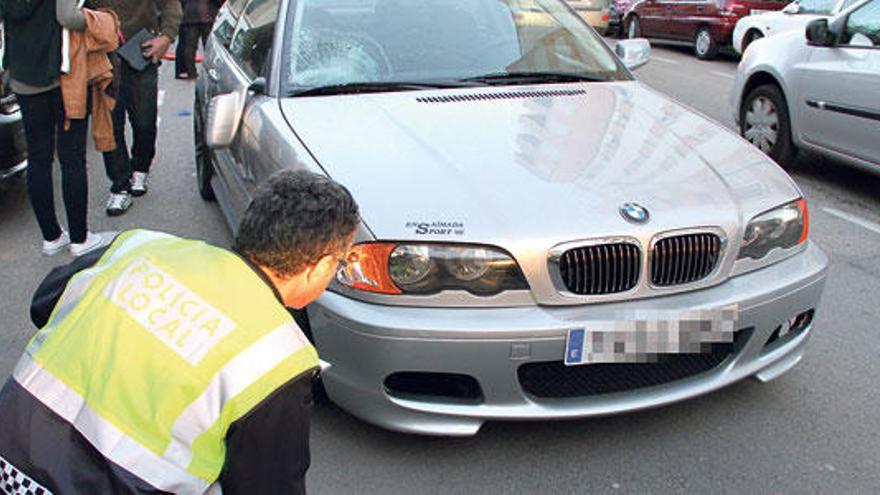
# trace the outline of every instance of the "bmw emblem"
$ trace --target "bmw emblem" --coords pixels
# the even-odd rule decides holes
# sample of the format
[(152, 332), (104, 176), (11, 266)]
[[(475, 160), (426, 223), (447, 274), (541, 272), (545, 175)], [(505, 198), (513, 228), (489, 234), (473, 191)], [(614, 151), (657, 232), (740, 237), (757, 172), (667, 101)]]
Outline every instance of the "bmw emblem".
[(649, 213), (647, 209), (637, 203), (631, 202), (622, 205), (619, 210), (624, 219), (632, 223), (639, 224), (646, 223), (649, 219)]

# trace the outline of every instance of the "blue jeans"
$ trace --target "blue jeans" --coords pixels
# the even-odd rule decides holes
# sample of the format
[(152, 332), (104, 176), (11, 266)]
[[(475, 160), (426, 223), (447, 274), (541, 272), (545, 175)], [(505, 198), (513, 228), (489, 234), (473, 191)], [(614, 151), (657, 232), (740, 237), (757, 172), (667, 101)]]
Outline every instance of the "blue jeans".
[[(154, 156), (157, 134), (158, 98), (158, 64), (150, 64), (142, 71), (136, 71), (123, 61), (120, 63), (121, 81), (118, 98), (112, 116), (115, 140), (117, 145), (116, 150), (103, 153), (106, 174), (112, 183), (110, 192), (117, 193), (129, 190), (132, 171), (148, 173)], [(126, 116), (131, 124), (133, 132), (133, 144), (130, 152), (126, 142), (125, 133)]]
[(71, 120), (69, 130), (64, 129), (65, 117), (60, 87), (35, 95), (17, 95), (22, 115), (28, 150), (27, 188), (30, 200), (44, 240), (51, 241), (57, 239), (62, 233), (55, 213), (52, 174), (56, 148), (62, 175), (62, 189), (71, 241), (78, 244), (85, 241), (87, 229), (88, 182), (86, 168), (86, 143), (88, 127), (88, 118)]

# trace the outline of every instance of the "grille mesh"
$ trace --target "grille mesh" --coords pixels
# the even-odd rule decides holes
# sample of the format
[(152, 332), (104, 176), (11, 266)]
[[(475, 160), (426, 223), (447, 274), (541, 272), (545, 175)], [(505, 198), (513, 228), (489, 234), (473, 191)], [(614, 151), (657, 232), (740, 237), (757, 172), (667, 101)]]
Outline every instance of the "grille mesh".
[(447, 103), (472, 102), (507, 99), (542, 98), (566, 96), (574, 96), (586, 94), (586, 90), (581, 89), (573, 90), (547, 90), (525, 91), (512, 91), (496, 93), (478, 93), (451, 95), (424, 97), (415, 98), (419, 103)]
[(707, 277), (715, 268), (721, 257), (722, 245), (720, 238), (716, 234), (705, 233), (683, 235), (661, 239), (653, 247), (651, 259), (651, 281), (654, 286), (671, 286), (691, 283)]
[(615, 243), (569, 249), (561, 256), (559, 264), (560, 275), (566, 287), (570, 292), (580, 295), (597, 295), (618, 293), (632, 289), (639, 281), (641, 262), (641, 254), (638, 246), (628, 243)]
[(683, 379), (696, 376), (713, 370), (740, 352), (754, 331), (751, 327), (736, 332), (733, 343), (713, 344), (710, 352), (698, 354), (667, 354), (657, 356), (657, 362), (647, 363), (599, 363), (568, 367), (561, 361), (527, 363), (519, 367), (517, 372), (520, 385), (526, 393), (539, 398), (568, 398), (592, 396), (634, 390), (667, 384)]

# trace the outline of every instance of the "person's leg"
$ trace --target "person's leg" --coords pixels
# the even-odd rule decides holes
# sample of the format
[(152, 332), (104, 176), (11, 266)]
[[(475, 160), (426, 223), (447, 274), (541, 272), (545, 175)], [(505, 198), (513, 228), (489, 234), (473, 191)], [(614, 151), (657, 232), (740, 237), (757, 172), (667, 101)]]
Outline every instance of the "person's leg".
[(149, 173), (151, 164), (154, 157), (157, 133), (157, 128), (158, 65), (151, 64), (141, 72), (136, 73), (126, 82), (130, 90), (128, 103), (129, 115), (133, 130), (133, 141), (131, 166), (132, 172)]
[(125, 136), (126, 113), (128, 103), (131, 99), (130, 82), (130, 73), (134, 71), (129, 68), (125, 62), (121, 60), (119, 69), (122, 73), (120, 79), (120, 86), (116, 103), (112, 115), (112, 121), (116, 146), (115, 150), (103, 153), (103, 157), (106, 174), (111, 182), (111, 193), (125, 193), (130, 189), (131, 171), (130, 158)]
[(184, 77), (188, 77), (192, 74), (188, 74), (184, 59), (186, 50), (187, 36), (186, 29), (187, 25), (180, 25), (179, 30), (179, 34), (175, 51), (175, 77), (179, 78)]
[(85, 242), (87, 233), (88, 182), (86, 167), (86, 143), (88, 128), (88, 118), (70, 120), (69, 128), (65, 130), (63, 102), (60, 93), (57, 95), (56, 120), (57, 148), (62, 175), (62, 185), (63, 197), (67, 215), (71, 243), (77, 244)]
[(28, 152), (27, 187), (30, 201), (43, 237), (44, 241), (54, 241), (62, 235), (62, 230), (57, 221), (54, 208), (54, 198), (52, 180), (52, 171), (55, 149), (55, 117), (51, 106), (53, 101), (52, 94), (60, 95), (60, 89), (36, 95), (18, 95), (18, 100), (22, 115)]
[(189, 24), (182, 27), (182, 32), (185, 32), (184, 60), (183, 61), (185, 70), (191, 79), (196, 75), (195, 56), (197, 51), (200, 37), (200, 24)]
[(205, 50), (212, 27), (212, 23), (203, 23), (199, 25), (199, 36), (201, 40), (203, 50)]

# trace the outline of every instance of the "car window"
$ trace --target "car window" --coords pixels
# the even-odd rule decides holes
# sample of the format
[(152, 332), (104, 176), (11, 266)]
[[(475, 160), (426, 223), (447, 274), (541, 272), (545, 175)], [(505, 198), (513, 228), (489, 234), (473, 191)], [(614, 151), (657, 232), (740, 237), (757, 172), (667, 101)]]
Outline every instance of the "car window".
[(216, 17), (213, 30), (213, 33), (224, 46), (228, 48), (234, 33), (237, 21), (247, 0), (229, 0), (220, 8)]
[(352, 83), (390, 82), (449, 81), (489, 74), (517, 72), (567, 72), (611, 79), (625, 79), (629, 77), (604, 43), (585, 23), (560, 0), (301, 0), (293, 4), (289, 15), (296, 16), (285, 36), (285, 62), (286, 86), (299, 88)]
[(843, 38), (843, 44), (851, 46), (868, 47), (880, 48), (880, 0), (876, 0), (864, 5), (851, 13), (847, 19), (845, 32)]
[(230, 48), (230, 53), (248, 76), (252, 79), (264, 74), (272, 45), (275, 25), (279, 7), (279, 0), (251, 0), (245, 8), (243, 13), (239, 19)]
[(799, 0), (798, 5), (799, 7), (798, 14), (827, 15), (831, 15), (838, 0)]

